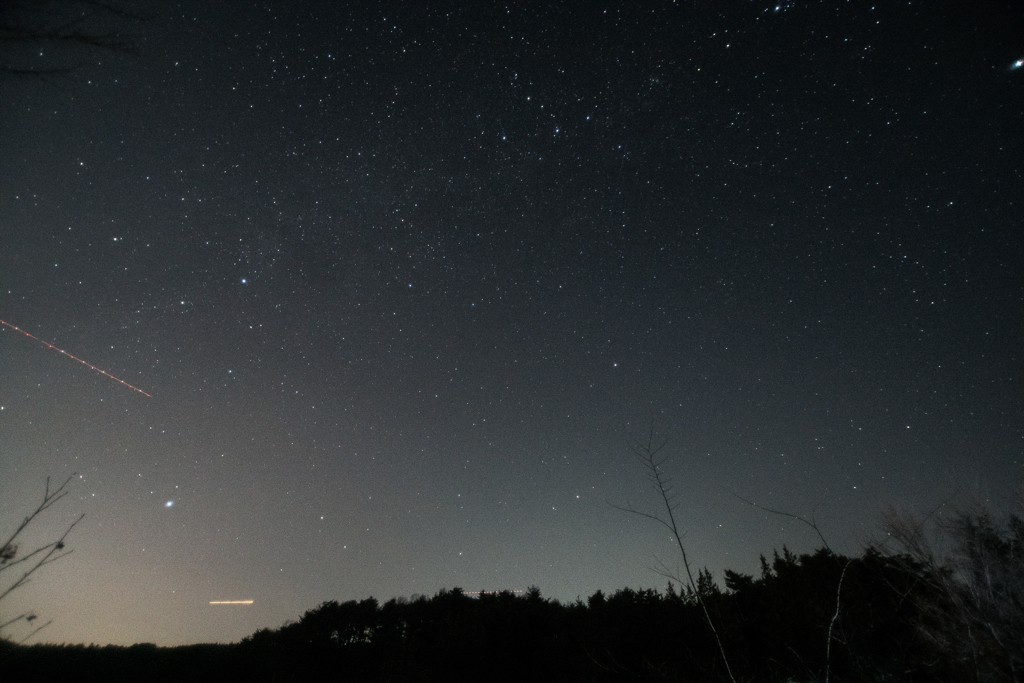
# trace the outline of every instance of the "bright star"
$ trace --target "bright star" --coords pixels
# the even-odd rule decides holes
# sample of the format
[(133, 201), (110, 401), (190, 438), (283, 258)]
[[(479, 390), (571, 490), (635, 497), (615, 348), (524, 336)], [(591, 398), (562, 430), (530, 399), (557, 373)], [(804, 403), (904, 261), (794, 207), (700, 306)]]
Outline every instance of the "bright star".
[(165, 507), (169, 508), (173, 506), (174, 503), (173, 500), (169, 500), (165, 503)]
[(1010, 70), (1016, 70), (1021, 68), (1024, 67), (1024, 59), (1018, 59), (1010, 66)]

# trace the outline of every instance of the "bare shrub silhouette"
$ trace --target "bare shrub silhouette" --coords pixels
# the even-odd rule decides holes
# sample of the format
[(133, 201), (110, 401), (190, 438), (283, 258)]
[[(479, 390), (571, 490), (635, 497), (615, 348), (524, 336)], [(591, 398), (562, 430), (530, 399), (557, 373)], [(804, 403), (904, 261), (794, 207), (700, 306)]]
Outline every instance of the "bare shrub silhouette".
[(680, 577), (673, 573), (662, 563), (660, 574), (685, 586), (688, 594), (694, 597), (700, 608), (716, 643), (729, 680), (736, 683), (723, 643), (707, 605), (706, 598), (717, 589), (712, 577), (704, 570), (695, 577), (682, 539), (683, 535), (678, 526), (675, 514), (679, 507), (674, 490), (671, 477), (663, 471), (662, 466), (670, 456), (662, 453), (668, 441), (654, 442), (654, 429), (653, 424), (645, 440), (634, 437), (630, 445), (630, 450), (641, 463), (665, 510), (665, 516), (640, 511), (630, 505), (613, 507), (652, 520), (668, 529), (681, 555), (685, 576)]
[[(57, 539), (19, 555), (19, 539), (30, 526), (39, 519), (42, 514), (66, 497), (68, 493), (68, 485), (77, 474), (73, 473), (59, 486), (51, 490), (49, 476), (46, 480), (43, 499), (37, 507), (17, 526), (13, 532), (0, 547), (0, 577), (3, 581), (0, 585), (0, 603), (14, 591), (28, 583), (34, 574), (44, 566), (68, 556), (73, 551), (66, 547), (65, 541), (72, 530), (84, 517), (84, 513), (76, 518)], [(23, 621), (32, 627), (37, 617), (34, 612), (29, 611), (0, 621), (0, 636), (3, 636), (3, 630)], [(50, 624), (52, 620), (35, 628), (20, 640), (24, 642)]]
[(960, 680), (1020, 682), (1024, 676), (1024, 519), (1011, 513), (1002, 521), (995, 520), (989, 511), (982, 509), (974, 512), (959, 512), (945, 522), (890, 510), (884, 517), (884, 529), (900, 553), (916, 561), (907, 568), (922, 581), (929, 583), (928, 600), (918, 606), (923, 616), (919, 628), (920, 633), (935, 652), (936, 661), (948, 670), (947, 674)]

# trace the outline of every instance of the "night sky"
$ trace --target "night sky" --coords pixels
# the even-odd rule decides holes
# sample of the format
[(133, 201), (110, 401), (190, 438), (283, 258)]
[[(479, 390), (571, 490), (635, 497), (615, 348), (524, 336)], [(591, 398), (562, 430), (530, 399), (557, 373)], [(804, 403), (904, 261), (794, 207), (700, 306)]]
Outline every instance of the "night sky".
[[(630, 504), (653, 513), (658, 502), (628, 448), (632, 435), (667, 440), (687, 550), (698, 567), (756, 572), (759, 553), (818, 546), (812, 529), (739, 500), (815, 518), (834, 549), (854, 554), (880, 533), (880, 514), (889, 504), (926, 513), (942, 503), (1006, 508), (1020, 502), (1024, 476), (1021, 359), (1024, 300), (1024, 67), (1024, 13), (1015, 2), (600, 2), (588, 3), (173, 2), (145, 6), (149, 19), (122, 22), (139, 56), (81, 49), (68, 76), (0, 79), (0, 318), (146, 392), (146, 396), (4, 325), (0, 333), (0, 530), (6, 533), (39, 501), (45, 479), (78, 473), (70, 496), (40, 521), (31, 545), (86, 514), (69, 538), (73, 553), (0, 604), (5, 615), (27, 607), (53, 622), (35, 641), (172, 644), (235, 641), (262, 627), (275, 628), (325, 600), (539, 587), (544, 595), (566, 601), (622, 587), (665, 587), (658, 560), (674, 568), (678, 557), (663, 528), (613, 507)], [(4, 47), (8, 58), (46, 65), (51, 57)], [(254, 600), (248, 606), (210, 606), (217, 600)]]

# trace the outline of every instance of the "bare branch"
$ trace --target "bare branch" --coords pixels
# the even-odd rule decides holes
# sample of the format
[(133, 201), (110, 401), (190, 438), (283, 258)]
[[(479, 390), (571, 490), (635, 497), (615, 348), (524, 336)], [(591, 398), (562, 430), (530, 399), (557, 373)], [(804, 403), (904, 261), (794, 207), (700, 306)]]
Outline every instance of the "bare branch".
[(810, 520), (798, 515), (788, 512), (771, 509), (753, 502), (744, 498), (733, 492), (735, 497), (745, 503), (763, 511), (797, 520), (808, 526), (815, 531), (824, 546), (827, 550), (832, 551), (828, 543), (814, 519), (813, 512)]
[(58, 488), (51, 492), (50, 489), (50, 477), (46, 479), (43, 499), (39, 506), (27, 517), (22, 522), (15, 530), (11, 536), (0, 547), (0, 555), (3, 555), (3, 550), (9, 548), (17, 537), (32, 520), (64, 497), (68, 492), (66, 487), (69, 483), (78, 473), (73, 472)]
[[(743, 502), (756, 508), (769, 513), (797, 520), (814, 530), (822, 543), (824, 548), (831, 553), (832, 550), (814, 519), (813, 510), (810, 520), (799, 515), (766, 507), (746, 499), (733, 492), (734, 496)], [(826, 648), (825, 677), (825, 683), (828, 683), (830, 674), (830, 662), (832, 635), (835, 624), (840, 614), (840, 598), (842, 586), (846, 572), (853, 560), (848, 560), (844, 566), (838, 582), (836, 594), (836, 609), (829, 624)]]
[(634, 508), (629, 503), (625, 507), (612, 504), (610, 505), (615, 509), (652, 520), (666, 527), (671, 532), (675, 531), (671, 525), (661, 518), (656, 515), (643, 512)]
[(34, 614), (30, 612), (25, 612), (5, 622), (0, 625), (0, 630), (23, 619), (29, 621), (35, 618)]
[[(71, 532), (84, 517), (84, 514), (78, 516), (63, 532), (56, 540), (34, 549), (21, 557), (17, 557), (19, 548), (18, 540), (22, 533), (47, 510), (66, 497), (69, 492), (67, 486), (77, 474), (73, 473), (56, 488), (51, 488), (51, 478), (46, 479), (42, 501), (15, 529), (0, 548), (0, 572), (15, 569), (21, 574), (16, 579), (0, 587), (0, 601), (19, 588), (29, 583), (34, 573), (44, 566), (57, 561), (69, 555), (72, 551), (66, 548), (66, 540)], [(33, 612), (25, 612), (0, 624), (0, 631), (23, 620), (30, 625), (37, 617)], [(52, 622), (48, 622), (31, 631), (21, 642), (29, 639)]]
[(67, 528), (59, 540), (31, 553), (34, 555), (44, 549), (45, 551), (40, 559), (28, 569), (24, 573), (19, 579), (6, 589), (0, 592), (0, 601), (13, 591), (27, 583), (29, 578), (33, 573), (44, 565), (50, 563), (68, 555), (71, 551), (54, 556), (60, 550), (64, 548), (64, 541), (71, 531), (84, 517), (84, 512)]
[(52, 619), (37, 628), (31, 632), (20, 641), (21, 644), (23, 644), (40, 631), (45, 628), (52, 624)]
[[(666, 510), (666, 518), (637, 510), (627, 503), (627, 507), (613, 506), (620, 510), (657, 522), (669, 530), (681, 555), (686, 575), (686, 583), (694, 595), (703, 612), (706, 621), (716, 641), (723, 662), (730, 680), (735, 683), (736, 679), (733, 675), (723, 644), (711, 616), (697, 582), (694, 577), (682, 539), (684, 535), (679, 529), (674, 513), (678, 507), (674, 499), (670, 477), (662, 471), (661, 467), (668, 459), (668, 455), (659, 456), (667, 444), (666, 440), (655, 446), (653, 421), (645, 441), (633, 436), (630, 449), (640, 462)], [(663, 572), (657, 573), (683, 583), (682, 578)]]
[(827, 640), (826, 655), (826, 660), (825, 683), (828, 683), (830, 672), (830, 658), (833, 628), (840, 614), (840, 601), (842, 584), (845, 578), (846, 572), (853, 560), (849, 560), (844, 566), (837, 586), (836, 595), (836, 609), (829, 624)]

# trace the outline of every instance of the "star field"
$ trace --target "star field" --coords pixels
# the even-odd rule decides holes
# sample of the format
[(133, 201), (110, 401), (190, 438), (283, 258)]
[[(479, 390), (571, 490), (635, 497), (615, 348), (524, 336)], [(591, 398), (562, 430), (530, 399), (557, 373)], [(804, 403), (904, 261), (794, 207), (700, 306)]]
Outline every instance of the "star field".
[(654, 509), (656, 502), (627, 446), (651, 427), (669, 442), (690, 559), (712, 570), (754, 571), (759, 553), (815, 548), (814, 532), (741, 501), (815, 517), (834, 547), (852, 550), (877, 535), (880, 511), (889, 504), (928, 512), (945, 501), (1003, 508), (1020, 502), (1022, 478), (1021, 309), (1022, 17), (1012, 2), (969, 10), (955, 5), (800, 2), (509, 4), (464, 7), (439, 3), (201, 3), (184, 0), (153, 8), (154, 17), (129, 28), (140, 55), (92, 53), (56, 86), (38, 79), (0, 79), (0, 318), (145, 392), (144, 396), (4, 326), (0, 333), (0, 531), (16, 523), (41, 493), (43, 479), (79, 472), (70, 497), (45, 519), (40, 534), (85, 511), (70, 540), (75, 552), (9, 600), (55, 620), (39, 639), (55, 642), (228, 642), (294, 618), (324, 600), (538, 587), (562, 601), (624, 586), (664, 586), (650, 567), (676, 558), (663, 531), (608, 504)]

